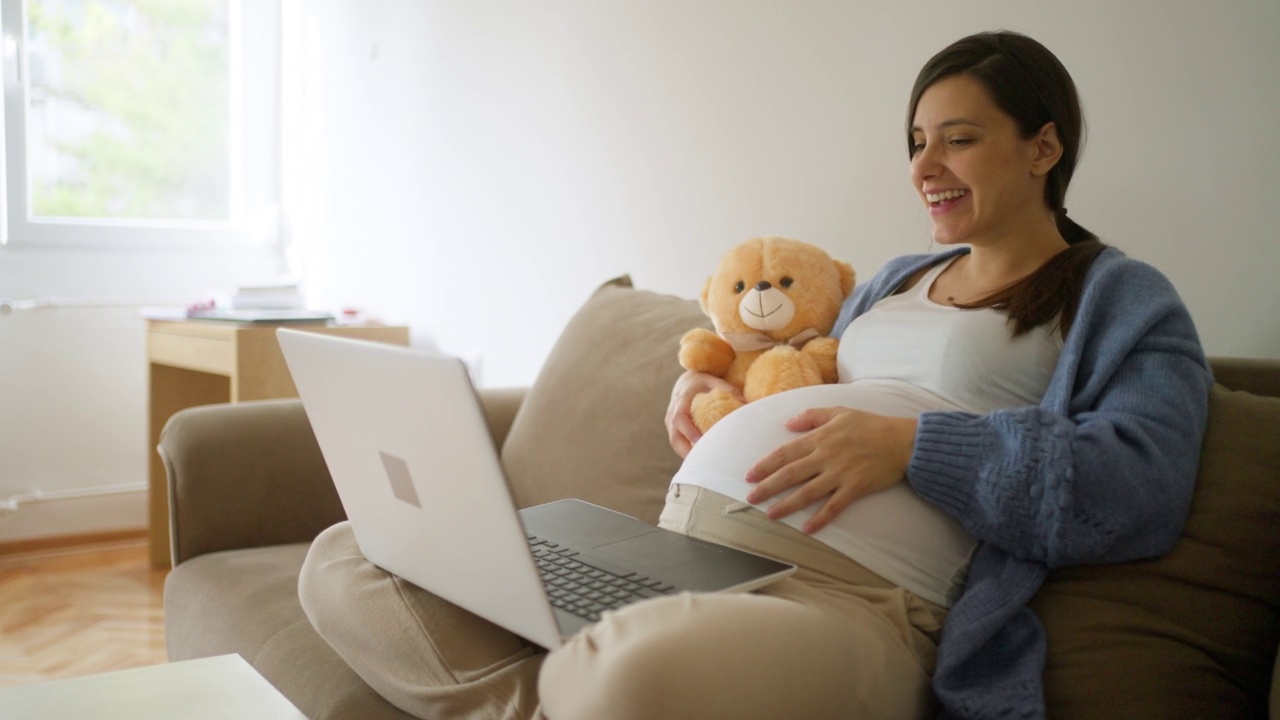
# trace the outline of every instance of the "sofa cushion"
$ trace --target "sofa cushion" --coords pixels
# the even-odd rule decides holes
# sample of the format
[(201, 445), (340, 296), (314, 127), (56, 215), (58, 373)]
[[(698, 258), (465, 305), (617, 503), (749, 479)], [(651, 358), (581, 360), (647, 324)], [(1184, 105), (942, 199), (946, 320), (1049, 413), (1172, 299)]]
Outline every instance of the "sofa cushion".
[(1280, 626), (1280, 444), (1275, 438), (1280, 422), (1280, 400), (1231, 391), (1218, 384), (1211, 392), (1209, 421), (1189, 520), (1172, 553), (1155, 560), (1114, 565), (1072, 568), (1054, 572), (1031, 605), (1044, 622), (1049, 644), (1045, 681), (1051, 716), (1065, 718), (1266, 717)]
[(682, 371), (677, 359), (680, 336), (693, 327), (711, 327), (696, 302), (634, 289), (624, 276), (602, 285), (566, 325), (518, 412), (502, 450), (502, 460), (521, 508), (573, 496), (656, 524), (670, 480), (681, 462), (669, 445), (663, 421), (672, 386)]
[(183, 562), (167, 575), (164, 596), (165, 636), (170, 661), (176, 661), (232, 653), (239, 654), (312, 720), (404, 720), (412, 718), (377, 695), (317, 634), (302, 611), (297, 592), (298, 574), (308, 551), (307, 543), (209, 553)]

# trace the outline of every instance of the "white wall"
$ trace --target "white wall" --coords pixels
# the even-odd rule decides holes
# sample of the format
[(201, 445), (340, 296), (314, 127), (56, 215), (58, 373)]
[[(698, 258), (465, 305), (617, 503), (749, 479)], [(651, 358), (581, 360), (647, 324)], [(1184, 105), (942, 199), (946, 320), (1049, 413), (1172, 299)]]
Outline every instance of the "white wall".
[[(313, 295), (333, 310), (349, 304), (414, 328), (415, 345), (434, 344), (478, 362), (488, 386), (530, 383), (560, 329), (595, 286), (615, 274), (630, 273), (641, 287), (693, 298), (725, 249), (754, 234), (785, 234), (822, 244), (868, 277), (892, 255), (928, 249), (927, 224), (908, 185), (902, 125), (909, 87), (919, 66), (937, 49), (971, 31), (1004, 27), (1030, 33), (1058, 52), (1080, 85), (1092, 133), (1068, 203), (1074, 218), (1169, 275), (1190, 305), (1210, 354), (1280, 357), (1280, 253), (1275, 242), (1280, 206), (1268, 197), (1280, 184), (1280, 82), (1280, 2), (1085, 0), (1069, 3), (986, 0), (946, 3), (725, 0), (302, 0), (308, 36), (308, 145), (300, 168), (317, 215), (301, 223)], [(36, 311), (0, 317), (0, 500), (19, 493), (143, 485), (146, 476), (145, 359), (136, 308)], [(0, 297), (197, 297), (236, 283), (254, 282), (281, 269), (272, 256), (33, 252), (0, 251)], [(122, 498), (34, 504), (0, 521), (0, 540), (144, 524), (142, 492)]]
[(68, 305), (0, 313), (0, 500), (44, 494), (45, 499), (19, 505), (15, 513), (0, 508), (0, 543), (42, 537), (146, 527), (145, 490), (150, 453), (146, 412), (147, 388), (144, 324), (139, 311), (142, 305), (205, 299), (218, 290), (279, 275), (283, 268), (278, 252), (263, 250), (140, 253), (105, 250), (39, 250), (7, 247), (0, 251), (0, 298), (19, 300), (54, 300)]
[(908, 184), (903, 125), (908, 90), (920, 65), (950, 41), (977, 30), (1007, 28), (1029, 33), (1053, 49), (1071, 70), (1082, 93), (1091, 135), (1067, 205), (1075, 218), (1130, 254), (1161, 268), (1184, 294), (1211, 355), (1280, 356), (1280, 253), (1273, 242), (1280, 211), (1267, 197), (1280, 183), (1280, 144), (1270, 141), (1279, 125), (1280, 2), (1092, 1), (1065, 3), (988, 0), (958, 3), (582, 0), (512, 3), (501, 0), (310, 0), (312, 118), (322, 143), (309, 157), (324, 194), (312, 258), (317, 296), (413, 325), (417, 341), (483, 361), (485, 385), (530, 383), (558, 331), (593, 288), (611, 275), (630, 272), (641, 287), (693, 297), (725, 248), (751, 236), (777, 232), (822, 244), (868, 277), (890, 257), (928, 248), (927, 225)]

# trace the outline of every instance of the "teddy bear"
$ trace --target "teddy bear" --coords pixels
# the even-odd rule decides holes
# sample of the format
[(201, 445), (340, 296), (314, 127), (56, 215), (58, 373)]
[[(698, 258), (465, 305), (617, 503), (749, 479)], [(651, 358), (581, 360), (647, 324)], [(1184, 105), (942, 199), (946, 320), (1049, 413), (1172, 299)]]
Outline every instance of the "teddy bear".
[[(715, 331), (699, 328), (688, 331), (680, 340), (679, 361), (685, 369), (719, 376), (739, 388), (747, 403), (785, 390), (837, 381), (836, 356), (839, 341), (829, 336), (844, 300), (852, 293), (856, 276), (851, 264), (831, 258), (823, 249), (805, 242), (781, 237), (763, 237), (749, 240), (727, 252), (699, 295), (702, 311), (712, 320)], [(726, 391), (716, 390), (694, 396), (690, 416), (702, 433), (744, 403)]]

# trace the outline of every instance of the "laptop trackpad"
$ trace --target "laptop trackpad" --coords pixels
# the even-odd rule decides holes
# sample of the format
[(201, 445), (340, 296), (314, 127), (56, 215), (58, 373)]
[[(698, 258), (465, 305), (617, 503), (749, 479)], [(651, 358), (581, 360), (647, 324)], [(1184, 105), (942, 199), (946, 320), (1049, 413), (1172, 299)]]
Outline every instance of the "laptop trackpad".
[(690, 538), (679, 534), (658, 530), (634, 537), (598, 546), (593, 549), (603, 555), (652, 568), (669, 567), (705, 557), (721, 554), (715, 547), (692, 542)]

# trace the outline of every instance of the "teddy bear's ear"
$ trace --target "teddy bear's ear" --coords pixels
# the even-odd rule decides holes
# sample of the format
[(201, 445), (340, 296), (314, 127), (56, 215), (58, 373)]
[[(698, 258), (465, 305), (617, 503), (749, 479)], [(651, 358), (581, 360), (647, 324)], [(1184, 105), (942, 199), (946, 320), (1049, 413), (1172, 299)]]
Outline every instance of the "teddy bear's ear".
[(704, 314), (710, 316), (710, 312), (708, 304), (709, 294), (713, 280), (713, 276), (709, 276), (705, 282), (699, 297), (700, 302), (700, 306)]
[(843, 296), (847, 298), (852, 293), (856, 280), (856, 274), (852, 267), (849, 263), (839, 260), (832, 260), (840, 277), (841, 285)]

